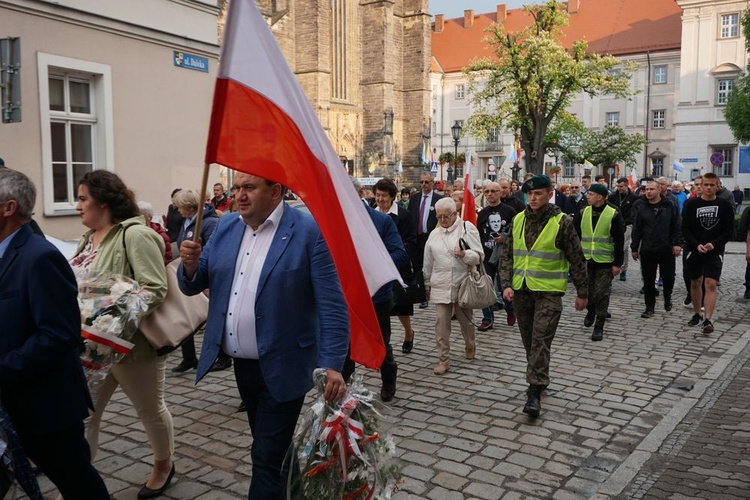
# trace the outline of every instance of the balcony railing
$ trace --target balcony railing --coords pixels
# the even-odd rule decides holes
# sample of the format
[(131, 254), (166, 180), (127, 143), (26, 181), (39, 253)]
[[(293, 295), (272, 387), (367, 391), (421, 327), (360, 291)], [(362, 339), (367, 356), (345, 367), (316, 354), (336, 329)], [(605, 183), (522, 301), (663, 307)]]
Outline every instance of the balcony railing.
[(492, 142), (478, 143), (476, 146), (476, 152), (502, 152), (505, 146), (503, 142), (498, 141), (496, 142)]

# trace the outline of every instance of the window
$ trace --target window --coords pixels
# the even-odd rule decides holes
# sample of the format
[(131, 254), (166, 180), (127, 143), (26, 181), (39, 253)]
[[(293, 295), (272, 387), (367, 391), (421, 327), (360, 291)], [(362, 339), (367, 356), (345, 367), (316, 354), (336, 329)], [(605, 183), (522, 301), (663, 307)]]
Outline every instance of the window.
[(655, 110), (651, 113), (653, 113), (652, 128), (657, 129), (661, 129), (665, 128), (665, 118), (666, 110)]
[(113, 164), (111, 82), (110, 66), (40, 53), (38, 59), (43, 170), (43, 196), (46, 215), (61, 215), (74, 213), (77, 195), (77, 183), (83, 175), (95, 169), (111, 169)]
[(655, 177), (659, 177), (663, 176), (664, 168), (664, 158), (653, 158), (652, 161), (653, 170), (652, 175)]
[(653, 74), (653, 84), (667, 84), (667, 65), (660, 65), (653, 68), (654, 73)]
[(568, 178), (573, 177), (574, 177), (575, 173), (575, 166), (573, 162), (568, 158), (564, 158), (563, 161), (563, 172), (564, 170), (563, 176)]
[(722, 106), (727, 104), (728, 97), (733, 87), (735, 82), (735, 78), (719, 78), (717, 81), (717, 99), (716, 101), (717, 105), (722, 105)]
[(618, 126), (619, 124), (619, 112), (609, 112), (607, 113), (606, 114), (606, 125), (609, 126)]
[(723, 155), (724, 161), (720, 166), (714, 166), (713, 172), (720, 177), (729, 177), (733, 176), (734, 150), (734, 146), (715, 146), (711, 149), (713, 153), (719, 153)]
[(735, 13), (731, 14), (727, 14), (721, 15), (721, 25), (720, 38), (733, 38), (739, 36), (739, 13)]
[(463, 84), (459, 84), (455, 86), (455, 97), (457, 100), (462, 99), (464, 99), (465, 95), (465, 85)]
[(432, 136), (436, 136), (437, 134), (436, 122), (432, 122)]
[(433, 100), (436, 100), (437, 98), (437, 85), (433, 85), (432, 88), (432, 96)]

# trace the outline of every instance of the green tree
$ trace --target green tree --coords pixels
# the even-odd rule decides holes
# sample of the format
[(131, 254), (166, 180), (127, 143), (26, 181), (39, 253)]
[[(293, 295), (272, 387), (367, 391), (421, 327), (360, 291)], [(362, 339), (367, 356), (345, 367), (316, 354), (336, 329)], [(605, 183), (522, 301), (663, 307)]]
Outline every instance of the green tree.
[[(739, 75), (728, 97), (724, 112), (725, 118), (736, 139), (742, 143), (746, 143), (750, 142), (750, 75), (746, 69), (743, 73)], [(746, 50), (750, 51), (750, 10), (746, 10), (743, 15), (741, 20), (742, 30), (745, 40)]]
[(532, 16), (533, 23), (524, 30), (514, 33), (505, 32), (503, 24), (496, 24), (488, 29), (489, 35), (486, 40), (493, 47), (495, 58), (475, 61), (463, 71), (468, 74), (474, 112), (467, 122), (467, 129), (477, 138), (487, 138), (493, 129), (519, 131), (529, 171), (540, 174), (543, 170), (545, 152), (556, 147), (555, 140), (546, 135), (555, 118), (567, 114), (566, 109), (575, 95), (582, 91), (591, 96), (609, 94), (618, 97), (630, 97), (630, 76), (635, 67), (633, 63), (623, 63), (611, 56), (602, 56), (587, 51), (587, 42), (580, 40), (574, 41), (570, 49), (566, 49), (561, 42), (562, 30), (569, 23), (565, 3), (549, 0), (546, 4), (526, 6), (525, 10)]
[(549, 136), (562, 136), (557, 147), (564, 155), (576, 163), (583, 164), (585, 159), (597, 166), (603, 167), (601, 173), (605, 173), (607, 167), (612, 167), (619, 163), (624, 164), (629, 167), (637, 164), (639, 155), (648, 142), (643, 135), (636, 133), (632, 134), (626, 133), (620, 126), (608, 126), (601, 130), (587, 129), (580, 122), (576, 125), (571, 124), (563, 128), (553, 127)]

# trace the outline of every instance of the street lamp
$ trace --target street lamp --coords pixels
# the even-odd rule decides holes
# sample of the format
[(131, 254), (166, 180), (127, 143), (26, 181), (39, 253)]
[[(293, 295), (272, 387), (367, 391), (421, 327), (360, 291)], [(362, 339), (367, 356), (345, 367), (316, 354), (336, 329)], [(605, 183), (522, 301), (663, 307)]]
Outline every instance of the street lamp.
[[(458, 145), (460, 141), (461, 131), (462, 133), (462, 126), (457, 119), (454, 124), (451, 128), (452, 137), (454, 141), (454, 161), (456, 164), (456, 175), (460, 178), (462, 173), (458, 162)], [(452, 173), (453, 172), (449, 164), (448, 173), (448, 177), (449, 183), (453, 181)]]

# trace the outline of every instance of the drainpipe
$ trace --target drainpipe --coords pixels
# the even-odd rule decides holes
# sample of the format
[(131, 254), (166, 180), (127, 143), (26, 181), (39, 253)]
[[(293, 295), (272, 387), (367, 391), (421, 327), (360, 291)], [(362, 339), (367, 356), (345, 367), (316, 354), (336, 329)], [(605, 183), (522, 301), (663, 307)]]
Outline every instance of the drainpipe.
[(647, 91), (645, 113), (646, 113), (645, 120), (645, 131), (644, 136), (647, 143), (644, 152), (644, 177), (649, 176), (648, 167), (648, 152), (649, 124), (650, 104), (651, 70), (650, 51), (646, 53), (647, 59), (647, 85), (646, 83)]

